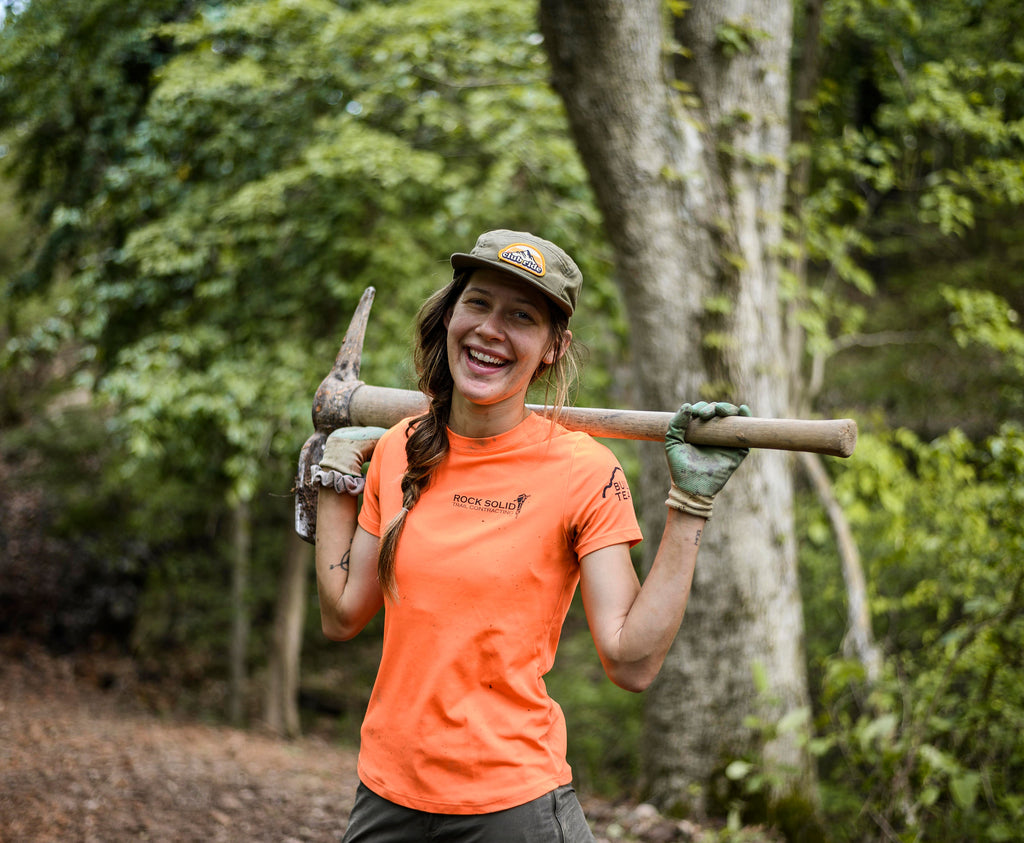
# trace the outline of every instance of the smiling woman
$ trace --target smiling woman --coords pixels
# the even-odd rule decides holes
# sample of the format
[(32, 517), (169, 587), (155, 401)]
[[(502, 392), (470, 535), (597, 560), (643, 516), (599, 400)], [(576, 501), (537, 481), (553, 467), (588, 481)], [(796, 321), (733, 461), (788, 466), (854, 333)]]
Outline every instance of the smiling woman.
[(572, 334), (568, 327), (583, 281), (577, 266), (561, 247), (527, 232), (499, 230), (482, 234), (471, 252), (452, 254), (453, 280), (424, 304), (418, 317), (415, 359), (421, 390), (431, 398), (427, 412), (389, 429), (345, 428), (333, 432), (311, 477), (326, 484), (318, 496), (316, 563), (323, 630), (330, 638), (347, 639), (357, 634), (380, 608), (385, 607), (385, 647), (361, 733), (358, 794), (344, 841), (481, 840), (512, 843), (542, 840), (592, 841), (566, 762), (565, 720), (542, 680), (553, 664), (562, 624), (578, 584), (598, 653), (610, 680), (630, 690), (644, 690), (657, 674), (684, 615), (702, 531), (714, 497), (746, 454), (744, 449), (698, 448), (682, 441), (693, 412), (727, 415), (750, 411), (730, 404), (683, 406), (673, 419), (665, 445), (671, 477), (666, 526), (651, 570), (641, 587), (628, 552), (641, 538), (623, 470), (606, 446), (530, 411), (526, 391), (539, 377), (549, 377), (561, 408), (572, 369)]

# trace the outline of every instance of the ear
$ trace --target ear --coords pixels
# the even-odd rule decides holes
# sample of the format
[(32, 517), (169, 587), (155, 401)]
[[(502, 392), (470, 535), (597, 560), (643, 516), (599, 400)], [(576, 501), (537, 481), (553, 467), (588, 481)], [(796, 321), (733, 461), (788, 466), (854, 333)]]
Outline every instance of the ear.
[(572, 334), (571, 330), (566, 330), (562, 342), (557, 345), (554, 344), (548, 349), (543, 358), (543, 363), (550, 366), (562, 357), (567, 350), (571, 342)]
[(454, 307), (449, 307), (446, 311), (443, 320), (443, 324), (446, 331), (449, 327), (450, 323), (453, 313)]

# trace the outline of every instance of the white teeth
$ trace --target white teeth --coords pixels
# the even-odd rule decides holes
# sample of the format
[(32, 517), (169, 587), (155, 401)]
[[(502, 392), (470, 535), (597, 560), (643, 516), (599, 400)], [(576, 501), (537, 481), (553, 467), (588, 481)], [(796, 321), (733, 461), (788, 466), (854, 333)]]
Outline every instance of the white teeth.
[(505, 362), (502, 358), (498, 358), (481, 352), (470, 349), (469, 352), (470, 356), (479, 361), (485, 363), (495, 365), (503, 364)]

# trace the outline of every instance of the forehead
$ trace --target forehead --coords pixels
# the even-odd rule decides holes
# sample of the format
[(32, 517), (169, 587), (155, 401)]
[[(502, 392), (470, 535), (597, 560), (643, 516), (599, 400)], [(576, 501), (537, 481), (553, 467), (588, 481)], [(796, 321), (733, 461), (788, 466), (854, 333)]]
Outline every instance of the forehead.
[(488, 268), (480, 268), (474, 270), (467, 283), (465, 290), (477, 290), (486, 292), (492, 295), (504, 297), (516, 302), (529, 304), (538, 309), (546, 312), (548, 305), (548, 297), (537, 288), (525, 281), (511, 274)]

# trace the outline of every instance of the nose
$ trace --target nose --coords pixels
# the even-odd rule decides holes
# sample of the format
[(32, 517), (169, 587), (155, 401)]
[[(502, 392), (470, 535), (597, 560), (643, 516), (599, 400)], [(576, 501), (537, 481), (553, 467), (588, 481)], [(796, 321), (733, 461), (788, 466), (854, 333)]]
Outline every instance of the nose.
[(477, 330), (480, 335), (489, 339), (504, 339), (504, 332), (500, 312), (496, 309), (492, 309), (488, 313), (485, 319), (478, 325)]

